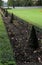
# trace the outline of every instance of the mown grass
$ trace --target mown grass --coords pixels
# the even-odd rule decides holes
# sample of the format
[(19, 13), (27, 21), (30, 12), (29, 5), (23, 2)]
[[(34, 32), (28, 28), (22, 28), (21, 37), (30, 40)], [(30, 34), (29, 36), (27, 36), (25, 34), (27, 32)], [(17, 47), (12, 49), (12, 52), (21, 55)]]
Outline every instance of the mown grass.
[(8, 38), (7, 34), (3, 21), (1, 17), (1, 14), (0, 17), (0, 65), (6, 65), (10, 64), (8, 65), (13, 64), (15, 65), (15, 61), (13, 57), (13, 53), (12, 48), (10, 44), (9, 38)]
[(35, 9), (30, 8), (32, 9), (17, 9), (7, 10), (11, 13), (13, 13), (20, 18), (26, 21), (27, 22), (28, 22), (41, 28), (42, 28), (42, 8), (33, 8)]

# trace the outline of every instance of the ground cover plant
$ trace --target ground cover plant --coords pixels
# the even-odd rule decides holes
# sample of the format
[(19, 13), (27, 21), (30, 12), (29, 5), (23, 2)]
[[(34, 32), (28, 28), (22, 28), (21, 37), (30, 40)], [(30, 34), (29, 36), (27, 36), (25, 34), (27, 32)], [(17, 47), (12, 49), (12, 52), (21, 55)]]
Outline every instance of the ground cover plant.
[(12, 13), (13, 13), (20, 18), (28, 22), (41, 28), (42, 28), (42, 8), (33, 8), (29, 9), (31, 8), (27, 9), (26, 8), (22, 9), (17, 9), (19, 8), (15, 9), (7, 10)]
[(15, 62), (13, 56), (12, 48), (10, 44), (9, 38), (8, 38), (7, 34), (3, 21), (1, 17), (1, 14), (0, 17), (0, 65), (12, 65), (10, 64), (15, 65)]

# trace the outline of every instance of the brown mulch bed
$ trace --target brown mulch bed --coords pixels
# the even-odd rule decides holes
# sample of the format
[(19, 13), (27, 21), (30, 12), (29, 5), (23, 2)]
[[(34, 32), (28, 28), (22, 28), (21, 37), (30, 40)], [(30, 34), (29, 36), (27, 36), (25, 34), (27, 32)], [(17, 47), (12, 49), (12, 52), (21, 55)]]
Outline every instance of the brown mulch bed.
[[(20, 20), (15, 19), (14, 21), (13, 19), (13, 23), (10, 23), (10, 20), (11, 16), (10, 15), (7, 17), (3, 17), (3, 18), (5, 25), (7, 31), (10, 39), (10, 42), (12, 46), (15, 59), (16, 59), (17, 65), (37, 65), (38, 62), (38, 65), (41, 65), (42, 63), (42, 44), (40, 44), (40, 48), (34, 51), (33, 52), (33, 48), (32, 50), (28, 45), (29, 45), (28, 41), (29, 39), (32, 26), (32, 25), (27, 23)], [(37, 28), (36, 30), (36, 27), (35, 27), (38, 39), (38, 41), (42, 43), (41, 41), (42, 37), (42, 31), (39, 30), (39, 32)]]

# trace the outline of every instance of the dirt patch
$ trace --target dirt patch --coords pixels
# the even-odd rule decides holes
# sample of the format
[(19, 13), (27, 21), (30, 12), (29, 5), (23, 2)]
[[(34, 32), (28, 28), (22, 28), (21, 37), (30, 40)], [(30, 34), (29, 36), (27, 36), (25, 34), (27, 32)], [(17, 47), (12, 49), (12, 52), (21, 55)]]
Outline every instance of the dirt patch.
[(18, 27), (19, 25), (18, 21), (17, 20), (13, 20), (13, 24)]
[(40, 11), (41, 13), (42, 11), (42, 10)]
[[(33, 52), (33, 48), (32, 50), (28, 45), (29, 44), (28, 41), (29, 39), (32, 26), (32, 25), (27, 23), (20, 20), (13, 20), (13, 23), (10, 23), (10, 18), (12, 17), (9, 16), (7, 17), (3, 17), (4, 22), (9, 36), (10, 40), (12, 46), (15, 59), (16, 59), (17, 65), (22, 65), (20, 64), (24, 65), (28, 65), (29, 62), (29, 65), (32, 61), (34, 63), (38, 62), (36, 63), (41, 63), (42, 65), (42, 45), (41, 43), (40, 48), (34, 51)], [(42, 38), (40, 37), (42, 34), (39, 30), (38, 32), (39, 28), (37, 31), (37, 28), (35, 28), (36, 30), (37, 36), (39, 40), (38, 40), (39, 42)]]

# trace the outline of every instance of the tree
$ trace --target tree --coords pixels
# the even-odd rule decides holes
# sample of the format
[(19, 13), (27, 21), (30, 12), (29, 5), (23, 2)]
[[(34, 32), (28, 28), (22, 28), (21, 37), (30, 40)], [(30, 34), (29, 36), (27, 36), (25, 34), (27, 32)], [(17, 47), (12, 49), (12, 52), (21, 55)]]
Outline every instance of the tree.
[(8, 0), (8, 6), (13, 6), (14, 9), (14, 4), (15, 0)]
[(3, 2), (4, 1), (0, 0), (0, 6), (2, 6)]
[(32, 26), (31, 34), (29, 40), (29, 46), (35, 50), (40, 47), (39, 46), (38, 40), (36, 34), (36, 32), (34, 26)]
[(37, 5), (42, 6), (42, 0), (38, 0), (37, 3)]
[(28, 1), (28, 6), (32, 6), (33, 5), (33, 1), (31, 0)]

